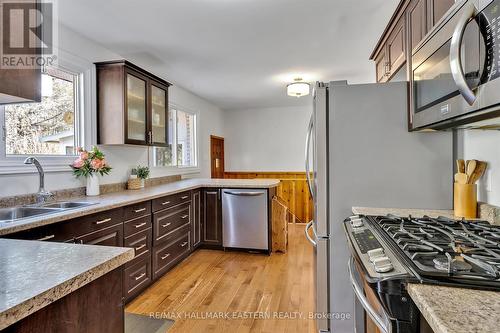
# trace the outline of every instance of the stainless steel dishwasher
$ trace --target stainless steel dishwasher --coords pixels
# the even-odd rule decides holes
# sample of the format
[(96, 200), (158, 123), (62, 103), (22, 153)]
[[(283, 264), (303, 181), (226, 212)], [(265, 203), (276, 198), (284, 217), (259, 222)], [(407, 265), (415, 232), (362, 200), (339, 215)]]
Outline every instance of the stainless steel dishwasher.
[(269, 250), (268, 233), (268, 201), (267, 190), (259, 189), (222, 189), (222, 209), (223, 231), (223, 247), (247, 249), (264, 250)]

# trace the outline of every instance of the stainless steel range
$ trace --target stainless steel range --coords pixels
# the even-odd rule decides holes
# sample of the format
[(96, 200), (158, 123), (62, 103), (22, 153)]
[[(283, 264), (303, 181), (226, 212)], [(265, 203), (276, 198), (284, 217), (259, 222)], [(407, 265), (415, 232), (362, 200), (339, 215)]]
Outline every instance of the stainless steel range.
[(445, 217), (434, 218), (426, 217), (421, 218), (389, 216), (354, 216), (344, 220), (344, 227), (352, 253), (352, 257), (349, 263), (350, 276), (354, 291), (371, 320), (384, 332), (412, 333), (421, 331), (419, 311), (406, 292), (406, 284), (409, 282), (434, 284), (494, 290), (500, 290), (500, 226), (493, 226), (484, 221), (453, 220)]

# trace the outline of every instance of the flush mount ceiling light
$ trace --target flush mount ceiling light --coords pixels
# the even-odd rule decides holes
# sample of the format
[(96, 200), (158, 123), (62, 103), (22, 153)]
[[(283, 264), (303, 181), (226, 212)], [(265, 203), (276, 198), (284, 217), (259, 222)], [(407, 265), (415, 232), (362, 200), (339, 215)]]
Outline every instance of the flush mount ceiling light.
[(300, 97), (304, 96), (309, 95), (310, 91), (310, 87), (309, 83), (305, 82), (303, 82), (302, 78), (295, 78), (294, 81), (296, 81), (287, 85), (287, 92), (288, 96), (296, 97)]

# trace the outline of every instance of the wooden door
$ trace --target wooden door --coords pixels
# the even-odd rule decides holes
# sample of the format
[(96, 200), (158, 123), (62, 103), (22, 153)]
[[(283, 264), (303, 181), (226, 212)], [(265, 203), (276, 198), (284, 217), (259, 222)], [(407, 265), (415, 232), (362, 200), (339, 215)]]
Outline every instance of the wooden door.
[(148, 129), (148, 106), (149, 104), (147, 99), (148, 93), (148, 78), (141, 74), (130, 69), (126, 69), (126, 102), (126, 108), (125, 117), (126, 121), (125, 128), (125, 144), (133, 144), (146, 145), (150, 143), (150, 135)]
[(454, 5), (455, 1), (453, 0), (428, 0), (428, 11), (427, 9), (429, 25), (429, 30), (439, 21), (450, 8)]
[(225, 174), (224, 165), (224, 138), (211, 135), (211, 140), (211, 178), (224, 178), (224, 172)]
[(390, 76), (394, 75), (406, 61), (406, 50), (405, 21), (404, 16), (401, 17), (388, 39), (387, 46), (387, 52), (388, 60), (390, 67)]
[(384, 49), (383, 49), (375, 60), (376, 66), (376, 76), (377, 82), (386, 82), (389, 73), (388, 68), (388, 64), (385, 51), (386, 47), (384, 45)]
[(168, 86), (162, 84), (158, 82), (151, 81), (149, 88), (150, 88), (150, 112), (149, 116), (150, 130), (150, 143), (156, 146), (168, 146)]
[(222, 246), (222, 222), (221, 209), (220, 189), (204, 189), (203, 194), (202, 206), (203, 215), (202, 240), (204, 244), (209, 245), (218, 246)]

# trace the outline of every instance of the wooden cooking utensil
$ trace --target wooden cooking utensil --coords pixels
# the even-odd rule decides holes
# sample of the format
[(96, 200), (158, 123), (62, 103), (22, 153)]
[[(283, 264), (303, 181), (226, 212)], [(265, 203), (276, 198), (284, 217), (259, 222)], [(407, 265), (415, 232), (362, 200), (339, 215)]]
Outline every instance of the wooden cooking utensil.
[(465, 173), (465, 161), (462, 159), (458, 159), (457, 161), (456, 159), (457, 168), (457, 172), (460, 173)]
[(467, 174), (463, 173), (456, 173), (455, 176), (455, 182), (459, 184), (467, 184), (468, 180), (468, 178)]
[(466, 173), (468, 177), (468, 184), (473, 174), (476, 169), (477, 165), (477, 161), (475, 160), (470, 160), (467, 162)]
[(469, 183), (471, 184), (475, 184), (483, 175), (487, 167), (487, 162), (481, 161), (477, 161), (477, 165), (475, 170), (470, 179), (469, 178)]

